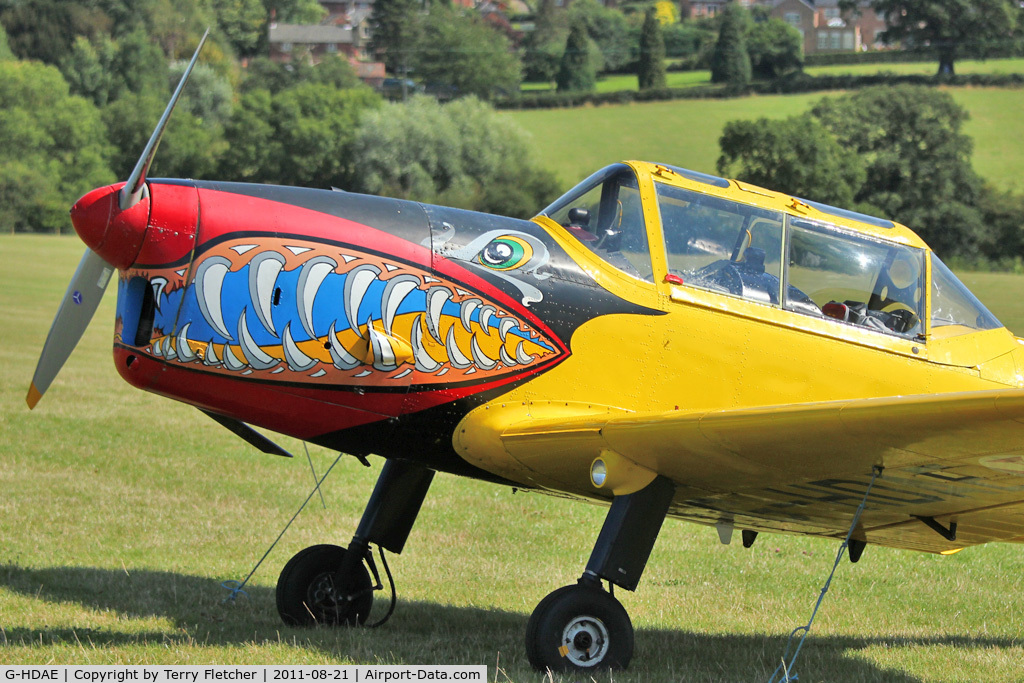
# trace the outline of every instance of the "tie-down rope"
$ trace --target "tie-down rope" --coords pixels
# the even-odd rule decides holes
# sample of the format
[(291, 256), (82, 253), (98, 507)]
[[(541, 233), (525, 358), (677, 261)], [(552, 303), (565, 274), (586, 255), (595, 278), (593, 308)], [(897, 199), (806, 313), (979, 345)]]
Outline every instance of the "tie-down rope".
[[(344, 453), (339, 453), (335, 460), (320, 479), (316, 479), (314, 469), (314, 477), (315, 485), (313, 489), (293, 516), (286, 524), (280, 533), (243, 581), (239, 582), (234, 580), (224, 581), (221, 585), (231, 593), (221, 601), (222, 603), (233, 602), (239, 594), (249, 597), (247, 592), (243, 590), (244, 587), (277, 544), (291, 525), (314, 496), (319, 492), (322, 484), (339, 461)], [(310, 461), (311, 469), (313, 463)]]
[[(820, 593), (809, 620), (806, 625), (798, 627), (791, 632), (779, 666), (769, 679), (769, 683), (790, 683), (798, 680), (798, 676), (794, 673), (794, 665), (819, 609), (828, 590), (837, 569), (848, 546), (853, 533), (864, 510), (871, 490), (875, 481), (881, 474), (884, 469), (880, 466), (873, 466), (873, 473), (862, 500), (857, 509), (846, 537), (838, 552), (832, 569)], [(794, 638), (799, 631), (804, 631), (791, 658), (787, 664), (786, 659)], [(778, 678), (781, 673), (782, 677)]]

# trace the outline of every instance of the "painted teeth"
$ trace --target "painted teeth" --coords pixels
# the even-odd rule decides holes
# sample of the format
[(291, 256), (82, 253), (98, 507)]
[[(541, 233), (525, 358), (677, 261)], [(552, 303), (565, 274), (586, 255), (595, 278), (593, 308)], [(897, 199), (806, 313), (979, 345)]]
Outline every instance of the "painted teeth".
[(419, 278), (412, 275), (399, 275), (390, 279), (385, 287), (382, 302), (382, 310), (384, 329), (387, 335), (393, 334), (392, 325), (399, 308), (407, 296), (419, 286)]
[(302, 267), (296, 292), (297, 298), (296, 302), (303, 327), (310, 338), (316, 338), (316, 334), (313, 328), (313, 307), (316, 295), (327, 276), (337, 268), (337, 262), (325, 256), (320, 256), (309, 260)]
[(482, 305), (482, 301), (479, 299), (470, 299), (462, 303), (460, 311), (460, 318), (464, 329), (468, 332), (472, 332), (470, 323), (472, 314), (475, 309)]
[(517, 325), (518, 321), (513, 318), (503, 318), (499, 324), (499, 335), (502, 342), (504, 343), (508, 332)]
[(535, 357), (528, 354), (524, 348), (524, 342), (520, 341), (516, 348), (516, 360), (522, 365), (526, 365), (533, 361)]
[(151, 278), (150, 284), (153, 290), (155, 306), (158, 311), (161, 307), (163, 294), (168, 282), (166, 278), (159, 276)]
[[(230, 259), (212, 255), (197, 266), (193, 282), (195, 299), (202, 316), (182, 321), (184, 326), (151, 345), (153, 355), (184, 363), (195, 362), (236, 372), (272, 371), (315, 372), (316, 378), (333, 369), (361, 372), (357, 377), (369, 376), (373, 370), (390, 373), (395, 380), (415, 371), (440, 376), (456, 368), (466, 374), (527, 365), (539, 358), (528, 351), (544, 345), (537, 334), (515, 316), (464, 289), (425, 274), (402, 272), (399, 265), (358, 262), (359, 256), (313, 254), (295, 271), (285, 272), (289, 252), (267, 251), (255, 254), (242, 271), (233, 271)], [(239, 314), (224, 295), (240, 285), (246, 288), (249, 300)], [(166, 297), (167, 279), (154, 277), (150, 283), (158, 306)], [(329, 304), (341, 309), (325, 334), (324, 310)], [(343, 290), (338, 302), (316, 301), (320, 293)], [(321, 342), (330, 354), (330, 362), (310, 349)], [(225, 305), (230, 316), (238, 318), (225, 325)], [(311, 249), (287, 247), (294, 255)], [(282, 286), (290, 288), (282, 308)], [(342, 260), (351, 271), (338, 273)], [(261, 327), (249, 328), (255, 315)], [(372, 367), (363, 359), (372, 352)], [(411, 331), (408, 347), (403, 335)], [(200, 351), (193, 350), (193, 344), (204, 345)]]
[(471, 359), (466, 357), (459, 348), (455, 339), (455, 327), (453, 324), (449, 329), (446, 341), (446, 348), (448, 352), (449, 360), (452, 366), (458, 369), (465, 369), (471, 367), (473, 363)]
[(285, 264), (285, 258), (276, 252), (264, 252), (253, 258), (249, 265), (249, 293), (251, 300), (255, 303), (254, 309), (259, 319), (267, 331), (276, 337), (278, 336), (273, 322), (272, 311), (275, 285), (278, 277)]
[(213, 344), (211, 343), (207, 345), (203, 360), (204, 363), (209, 366), (221, 365), (221, 360), (217, 356)]
[(373, 353), (374, 361), (373, 365), (376, 369), (386, 371), (397, 369), (397, 363), (395, 354), (392, 346), (387, 337), (376, 330), (373, 326), (372, 319), (367, 321), (367, 328)]
[(480, 310), (479, 323), (484, 333), (490, 335), (489, 323), (491, 316), (497, 312), (493, 306), (483, 305)]
[(238, 328), (238, 334), (241, 350), (251, 366), (255, 369), (260, 370), (265, 370), (273, 367), (278, 364), (278, 360), (268, 354), (255, 342), (250, 333), (246, 321), (246, 309), (243, 309), (239, 319)]
[(513, 367), (519, 363), (516, 360), (510, 356), (508, 354), (503, 345), (499, 349), (499, 358), (502, 363), (507, 367)]
[(413, 350), (416, 368), (422, 372), (432, 372), (436, 370), (440, 367), (440, 363), (436, 361), (428, 354), (423, 346), (422, 337), (423, 319), (424, 315), (420, 314), (417, 317), (413, 325), (411, 337), (411, 345)]
[(473, 361), (476, 365), (484, 370), (491, 370), (497, 365), (497, 361), (490, 358), (484, 354), (479, 345), (475, 336), (471, 340), (471, 353)]
[(376, 266), (368, 265), (359, 265), (346, 276), (344, 291), (344, 301), (346, 318), (353, 329), (361, 338), (362, 334), (357, 323), (359, 310), (358, 310), (369, 287), (377, 278), (381, 271)]
[(444, 287), (432, 287), (427, 292), (426, 299), (427, 325), (431, 334), (438, 343), (443, 344), (440, 332), (440, 321), (444, 304), (451, 298), (452, 294), (448, 288)]
[(201, 311), (207, 323), (226, 339), (232, 339), (224, 323), (221, 302), (221, 296), (224, 280), (230, 270), (231, 262), (223, 257), (215, 256), (205, 260), (197, 269), (195, 281), (197, 300)]
[(352, 356), (338, 339), (335, 329), (336, 322), (331, 324), (329, 332), (329, 349), (334, 366), (341, 370), (349, 370), (353, 369), (361, 364), (359, 360)]
[(290, 332), (290, 322), (285, 328), (283, 335), (283, 350), (287, 364), (291, 370), (299, 372), (312, 369), (319, 361), (310, 357), (300, 350), (294, 341)]
[(179, 332), (176, 345), (179, 358), (185, 362), (191, 362), (196, 360), (196, 355), (192, 350), (188, 342), (187, 335), (188, 330), (191, 325), (191, 322), (184, 325)]
[(172, 344), (170, 335), (168, 335), (164, 338), (163, 345), (163, 355), (166, 359), (171, 360), (177, 358), (177, 354)]
[(225, 367), (232, 371), (242, 371), (248, 368), (247, 364), (237, 358), (229, 345), (224, 345), (223, 358)]

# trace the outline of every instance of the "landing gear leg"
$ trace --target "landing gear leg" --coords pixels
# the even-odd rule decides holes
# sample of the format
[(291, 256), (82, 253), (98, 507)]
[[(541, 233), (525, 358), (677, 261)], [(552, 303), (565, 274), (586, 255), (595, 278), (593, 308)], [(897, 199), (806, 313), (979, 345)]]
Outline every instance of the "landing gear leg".
[[(401, 553), (429, 488), (434, 472), (409, 462), (388, 460), (385, 464), (355, 533), (347, 549), (331, 545), (318, 545), (307, 548), (295, 555), (284, 567), (278, 581), (276, 595), (279, 614), (286, 624), (297, 626), (332, 625), (364, 625), (373, 603), (373, 591), (381, 587), (369, 549), (371, 543), (396, 554)], [(367, 564), (373, 569), (377, 585), (371, 580)]]
[(665, 477), (658, 477), (644, 489), (632, 494), (615, 497), (584, 573), (576, 585), (560, 588), (543, 599), (534, 611), (527, 625), (526, 646), (529, 661), (536, 670), (584, 671), (602, 668), (625, 668), (629, 663), (633, 650), (633, 628), (625, 608), (603, 587), (602, 579), (630, 591), (635, 590), (655, 542), (675, 491), (673, 483)]

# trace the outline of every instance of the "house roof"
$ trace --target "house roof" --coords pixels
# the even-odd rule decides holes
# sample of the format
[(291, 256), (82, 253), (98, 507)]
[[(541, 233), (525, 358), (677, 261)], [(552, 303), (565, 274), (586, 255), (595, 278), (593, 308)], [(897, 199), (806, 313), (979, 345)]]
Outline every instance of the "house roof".
[(352, 29), (334, 25), (271, 24), (269, 31), (269, 43), (316, 44), (344, 44), (353, 42)]

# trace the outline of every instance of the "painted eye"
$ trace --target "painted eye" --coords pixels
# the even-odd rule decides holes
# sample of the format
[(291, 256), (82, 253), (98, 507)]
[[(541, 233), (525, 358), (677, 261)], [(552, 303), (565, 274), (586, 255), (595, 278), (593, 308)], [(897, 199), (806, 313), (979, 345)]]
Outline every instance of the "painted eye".
[(512, 236), (502, 236), (491, 241), (479, 254), (479, 262), (483, 265), (498, 270), (511, 270), (528, 263), (533, 256), (533, 248), (529, 243), (518, 237)]

